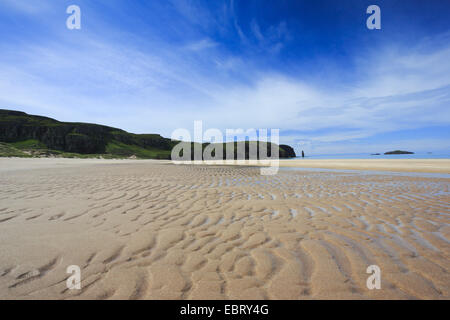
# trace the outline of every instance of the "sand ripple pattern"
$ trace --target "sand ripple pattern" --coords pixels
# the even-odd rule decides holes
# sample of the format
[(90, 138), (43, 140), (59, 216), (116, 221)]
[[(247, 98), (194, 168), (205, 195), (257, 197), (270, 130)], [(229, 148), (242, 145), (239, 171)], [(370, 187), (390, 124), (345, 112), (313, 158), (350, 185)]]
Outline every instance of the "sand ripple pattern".
[[(168, 164), (120, 164), (0, 172), (0, 299), (305, 299), (326, 298), (375, 299), (450, 299), (450, 196), (448, 179), (381, 175), (283, 171), (275, 176), (261, 176), (258, 169), (249, 167), (179, 166)], [(82, 268), (82, 290), (74, 291), (66, 289), (66, 267), (73, 264)], [(382, 273), (382, 290), (368, 290), (366, 286), (366, 268), (373, 264), (380, 266)]]

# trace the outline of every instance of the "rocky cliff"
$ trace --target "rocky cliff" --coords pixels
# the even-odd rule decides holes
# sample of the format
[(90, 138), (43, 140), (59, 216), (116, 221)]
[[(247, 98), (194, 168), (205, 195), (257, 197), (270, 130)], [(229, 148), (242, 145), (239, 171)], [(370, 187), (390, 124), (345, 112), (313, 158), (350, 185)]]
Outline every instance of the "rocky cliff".
[[(82, 123), (62, 122), (46, 117), (31, 115), (18, 111), (0, 109), (0, 142), (8, 143), (24, 148), (24, 146), (37, 145), (41, 148), (75, 154), (107, 154), (128, 157), (133, 155), (142, 158), (170, 159), (171, 150), (178, 143), (158, 134), (132, 134), (120, 129), (96, 124)], [(280, 158), (295, 157), (295, 152), (289, 145), (279, 145)], [(203, 144), (203, 149), (209, 144)]]

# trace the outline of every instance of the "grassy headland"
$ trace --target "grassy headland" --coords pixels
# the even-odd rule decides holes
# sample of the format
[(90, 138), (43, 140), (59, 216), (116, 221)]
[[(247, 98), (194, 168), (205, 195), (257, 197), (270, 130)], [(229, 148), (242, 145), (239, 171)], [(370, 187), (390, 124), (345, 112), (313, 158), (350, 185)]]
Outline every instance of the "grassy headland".
[[(46, 117), (31, 115), (18, 111), (0, 109), (0, 156), (7, 157), (49, 157), (86, 158), (128, 158), (133, 157), (145, 159), (170, 159), (172, 148), (180, 142), (173, 141), (158, 134), (133, 134), (120, 129), (97, 124), (66, 122), (62, 122)], [(295, 153), (291, 147), (286, 145), (279, 145), (280, 158), (295, 157)], [(246, 142), (246, 155), (248, 158), (248, 142)], [(209, 144), (203, 143), (202, 150)], [(191, 143), (192, 150), (195, 143)]]

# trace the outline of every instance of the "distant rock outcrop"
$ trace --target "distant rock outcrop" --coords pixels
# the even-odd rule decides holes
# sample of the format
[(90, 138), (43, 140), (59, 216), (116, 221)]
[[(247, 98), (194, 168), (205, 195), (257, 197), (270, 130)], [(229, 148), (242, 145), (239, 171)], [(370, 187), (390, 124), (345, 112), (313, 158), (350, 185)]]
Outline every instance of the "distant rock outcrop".
[(293, 148), (288, 145), (286, 145), (282, 144), (284, 145), (279, 145), (280, 149), (280, 158), (295, 158), (296, 156), (296, 154)]
[(394, 150), (396, 151), (391, 151), (383, 153), (386, 155), (393, 155), (408, 154), (414, 154), (414, 152), (405, 151), (399, 150)]

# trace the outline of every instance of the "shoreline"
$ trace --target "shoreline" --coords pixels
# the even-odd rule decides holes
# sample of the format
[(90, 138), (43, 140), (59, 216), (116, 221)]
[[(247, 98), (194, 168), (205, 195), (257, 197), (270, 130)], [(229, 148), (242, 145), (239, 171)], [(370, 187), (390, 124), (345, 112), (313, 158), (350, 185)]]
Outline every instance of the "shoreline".
[(431, 173), (450, 174), (450, 159), (327, 159), (323, 160), (309, 159), (281, 159), (276, 161), (266, 160), (252, 161), (244, 160), (206, 161), (181, 161), (177, 164), (193, 164), (210, 166), (214, 165), (235, 166), (269, 166), (273, 165), (282, 168), (324, 169), (347, 170), (370, 171), (384, 171), (399, 172), (422, 173)]
[[(373, 171), (409, 172), (414, 173), (433, 173), (450, 174), (450, 159), (323, 159), (319, 160), (313, 159), (282, 159), (273, 163), (282, 168), (299, 168), (349, 170)], [(0, 158), (0, 171), (6, 171), (27, 169), (29, 163), (39, 164), (41, 168), (48, 168), (54, 166), (68, 166), (82, 164), (141, 164), (145, 163), (154, 164), (172, 164), (173, 162), (169, 160), (145, 159), (82, 159), (60, 158)], [(222, 166), (266, 166), (270, 165), (270, 161), (265, 160), (257, 161), (246, 161), (227, 160), (218, 162), (212, 161), (186, 161), (178, 163), (189, 165)]]

